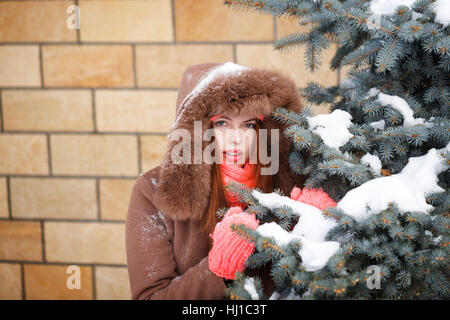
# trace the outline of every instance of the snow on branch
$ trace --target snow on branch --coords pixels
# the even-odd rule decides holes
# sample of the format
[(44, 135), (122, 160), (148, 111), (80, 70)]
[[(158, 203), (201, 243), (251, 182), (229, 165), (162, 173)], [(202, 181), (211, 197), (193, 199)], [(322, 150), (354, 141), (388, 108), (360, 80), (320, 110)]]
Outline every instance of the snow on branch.
[(331, 148), (337, 149), (341, 146), (347, 143), (353, 135), (347, 130), (352, 124), (351, 120), (352, 116), (347, 112), (343, 110), (337, 109), (329, 114), (320, 114), (313, 117), (307, 117), (309, 128), (310, 129), (321, 137), (324, 143)]
[(408, 163), (400, 173), (389, 176), (377, 178), (369, 181), (350, 191), (338, 202), (338, 208), (342, 209), (346, 214), (351, 216), (357, 220), (361, 220), (373, 213), (377, 213), (388, 208), (390, 202), (397, 202), (400, 212), (417, 211), (428, 213), (434, 207), (426, 203), (425, 196), (429, 193), (446, 191), (437, 184), (438, 178), (438, 174), (449, 168), (438, 153), (445, 150), (450, 151), (450, 142), (445, 148), (438, 150), (434, 148), (430, 149), (426, 154), (419, 157), (410, 157)]
[[(338, 203), (337, 207), (359, 222), (374, 213), (378, 213), (388, 208), (390, 202), (397, 202), (400, 212), (417, 211), (428, 213), (434, 207), (426, 203), (425, 196), (429, 193), (446, 191), (437, 184), (438, 179), (437, 175), (448, 168), (439, 152), (450, 152), (450, 142), (446, 147), (438, 150), (434, 148), (430, 149), (425, 155), (418, 157), (410, 157), (408, 163), (400, 173), (391, 176), (375, 178), (348, 192)], [(311, 205), (305, 204), (274, 192), (270, 193), (263, 193), (253, 189), (252, 194), (258, 200), (260, 204), (270, 209), (274, 209), (283, 206), (289, 206), (299, 218), (297, 223), (291, 232), (285, 230), (275, 222), (261, 224), (256, 230), (261, 236), (272, 237), (278, 245), (287, 245), (292, 241), (300, 241), (301, 246), (298, 252), (302, 259), (302, 264), (307, 271), (315, 271), (321, 269), (340, 248), (340, 244), (335, 241), (325, 241), (328, 231), (337, 225), (334, 220), (324, 215), (321, 210)]]

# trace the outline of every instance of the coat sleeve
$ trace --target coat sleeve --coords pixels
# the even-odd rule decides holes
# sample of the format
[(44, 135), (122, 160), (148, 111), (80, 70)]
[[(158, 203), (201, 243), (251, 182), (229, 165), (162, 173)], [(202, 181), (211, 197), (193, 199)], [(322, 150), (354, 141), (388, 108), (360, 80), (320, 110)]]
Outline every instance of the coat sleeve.
[(147, 183), (141, 175), (132, 188), (126, 222), (126, 252), (131, 293), (131, 299), (135, 300), (154, 299), (224, 299), (226, 285), (223, 279), (209, 271), (208, 256), (182, 274), (176, 273), (176, 264), (173, 251), (173, 246), (168, 233), (167, 227), (163, 218), (147, 196), (142, 191)]

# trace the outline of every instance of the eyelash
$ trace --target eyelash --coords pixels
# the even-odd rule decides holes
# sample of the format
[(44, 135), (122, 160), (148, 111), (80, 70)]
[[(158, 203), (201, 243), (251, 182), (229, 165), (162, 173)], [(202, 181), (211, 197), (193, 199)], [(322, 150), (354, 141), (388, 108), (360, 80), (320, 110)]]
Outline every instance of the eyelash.
[[(246, 124), (247, 125), (251, 125), (252, 127), (250, 128), (255, 129), (256, 129), (256, 124), (250, 123)], [(218, 122), (217, 120), (216, 125), (218, 125), (219, 127), (223, 125), (218, 124), (226, 121), (221, 120), (219, 121)]]

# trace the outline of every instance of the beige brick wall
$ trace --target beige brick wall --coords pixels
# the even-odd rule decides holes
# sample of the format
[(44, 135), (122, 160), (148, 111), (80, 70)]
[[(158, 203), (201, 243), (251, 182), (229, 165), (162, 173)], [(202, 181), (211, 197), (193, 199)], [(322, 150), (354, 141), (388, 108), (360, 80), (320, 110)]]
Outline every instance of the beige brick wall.
[[(324, 65), (315, 75), (305, 70), (303, 47), (280, 53), (273, 50), (273, 40), (301, 30), (294, 19), (227, 8), (222, 0), (44, 0), (22, 1), (0, 1), (0, 299), (130, 299), (125, 250), (125, 222), (130, 192), (137, 175), (160, 164), (167, 144), (166, 135), (174, 119), (177, 92), (182, 73), (191, 64), (232, 61), (243, 65), (275, 69), (293, 78), (300, 89), (310, 80), (333, 86), (340, 76), (326, 67), (336, 46), (331, 47), (324, 58)], [(66, 269), (73, 264), (80, 267), (81, 289), (67, 289), (66, 282), (70, 275)], [(80, 29), (69, 29), (66, 22), (71, 15), (65, 11), (73, 4), (80, 8)], [(328, 110), (315, 109), (322, 113)]]

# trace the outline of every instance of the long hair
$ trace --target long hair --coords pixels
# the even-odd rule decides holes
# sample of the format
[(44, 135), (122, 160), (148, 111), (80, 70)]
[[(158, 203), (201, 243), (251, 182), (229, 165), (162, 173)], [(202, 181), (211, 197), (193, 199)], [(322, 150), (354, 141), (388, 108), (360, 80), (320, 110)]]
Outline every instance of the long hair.
[[(201, 221), (201, 231), (203, 235), (208, 241), (209, 249), (212, 245), (212, 241), (208, 235), (213, 232), (218, 221), (217, 214), (216, 214), (219, 209), (224, 207), (228, 207), (225, 194), (225, 187), (222, 180), (222, 174), (220, 164), (215, 162), (212, 166), (212, 172), (210, 193), (208, 209), (206, 211)], [(271, 164), (264, 165), (260, 162), (259, 153), (259, 130), (262, 123), (257, 119), (256, 134), (257, 145), (256, 150), (257, 154), (256, 173), (256, 187), (265, 192), (272, 192), (273, 184), (272, 175), (261, 175), (261, 167), (266, 167)]]

